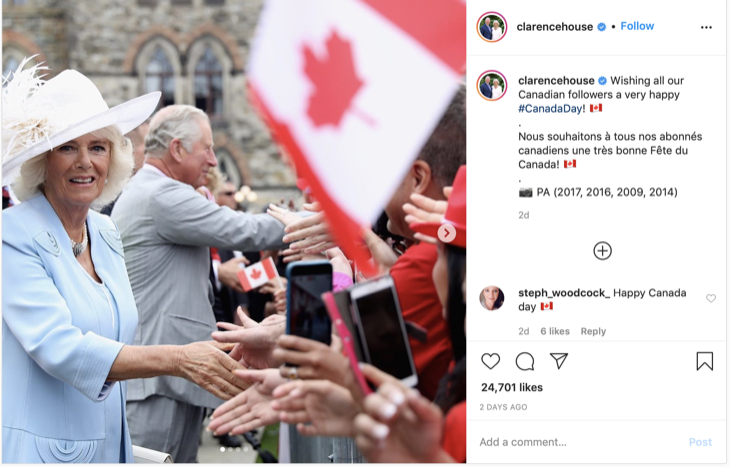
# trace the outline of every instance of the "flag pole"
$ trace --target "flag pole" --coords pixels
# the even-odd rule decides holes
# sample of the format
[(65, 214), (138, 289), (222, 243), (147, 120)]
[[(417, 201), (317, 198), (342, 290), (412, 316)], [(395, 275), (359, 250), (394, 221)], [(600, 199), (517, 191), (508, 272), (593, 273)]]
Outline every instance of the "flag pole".
[(272, 267), (276, 274), (276, 278), (280, 289), (285, 289), (285, 288), (282, 281), (275, 264), (273, 261), (274, 260), (270, 257), (269, 256), (269, 261), (271, 261)]

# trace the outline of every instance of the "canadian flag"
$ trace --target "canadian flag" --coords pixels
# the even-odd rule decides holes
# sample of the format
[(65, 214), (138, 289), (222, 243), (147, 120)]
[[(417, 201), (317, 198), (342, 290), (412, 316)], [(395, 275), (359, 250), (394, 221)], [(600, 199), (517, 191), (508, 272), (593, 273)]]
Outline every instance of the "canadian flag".
[(602, 104), (595, 105), (595, 107), (592, 103), (590, 106), (590, 112), (602, 112)]
[(265, 284), (270, 280), (278, 277), (278, 272), (271, 257), (269, 257), (264, 260), (253, 264), (238, 272), (238, 277), (243, 289), (247, 292), (259, 287)]
[(274, 0), (267, 2), (259, 23), (248, 67), (250, 99), (260, 111), (275, 137), (295, 165), (298, 177), (305, 178), (324, 209), (336, 240), (361, 269), (370, 271), (369, 256), (357, 245), (362, 227), (370, 225), (380, 214), (452, 99), (465, 68), (466, 56), (466, 6), (462, 0), (423, 1), (419, 0)]
[(553, 310), (553, 302), (546, 302), (548, 303), (543, 302), (542, 304), (541, 302), (541, 310)]
[(564, 168), (575, 168), (576, 166), (576, 160), (568, 161), (570, 160), (564, 160)]

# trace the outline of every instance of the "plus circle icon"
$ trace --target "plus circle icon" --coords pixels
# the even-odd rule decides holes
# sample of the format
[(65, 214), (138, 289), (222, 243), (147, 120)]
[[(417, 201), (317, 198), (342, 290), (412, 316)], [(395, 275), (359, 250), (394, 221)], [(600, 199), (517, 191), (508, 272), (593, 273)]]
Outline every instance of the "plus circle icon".
[(600, 260), (606, 260), (610, 257), (612, 253), (612, 249), (611, 245), (606, 242), (602, 241), (597, 243), (594, 247), (593, 252), (595, 257)]

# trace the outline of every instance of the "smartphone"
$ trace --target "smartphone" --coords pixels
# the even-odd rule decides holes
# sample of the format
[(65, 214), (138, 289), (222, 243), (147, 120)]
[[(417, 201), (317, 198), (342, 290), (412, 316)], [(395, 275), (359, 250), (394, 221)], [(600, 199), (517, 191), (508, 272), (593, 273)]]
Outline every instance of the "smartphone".
[(406, 386), (413, 387), (417, 385), (418, 379), (406, 331), (405, 323), (402, 316), (393, 279), (389, 275), (361, 284), (350, 289), (352, 308), (360, 335), (365, 359), (369, 363), (400, 380)]
[(288, 280), (287, 295), (287, 334), (290, 334), (314, 340), (330, 345), (331, 341), (332, 324), (324, 304), (321, 298), (322, 294), (332, 290), (332, 266), (327, 260), (320, 261), (298, 262), (289, 264), (286, 271), (286, 276)]
[(351, 305), (350, 295), (348, 291), (341, 291), (336, 293), (328, 292), (322, 295), (322, 299), (328, 311), (329, 315), (340, 338), (346, 355), (349, 359), (351, 368), (361, 389), (366, 396), (370, 394), (374, 391), (369, 385), (359, 366), (359, 362), (364, 361), (362, 346), (354, 324), (352, 320)]

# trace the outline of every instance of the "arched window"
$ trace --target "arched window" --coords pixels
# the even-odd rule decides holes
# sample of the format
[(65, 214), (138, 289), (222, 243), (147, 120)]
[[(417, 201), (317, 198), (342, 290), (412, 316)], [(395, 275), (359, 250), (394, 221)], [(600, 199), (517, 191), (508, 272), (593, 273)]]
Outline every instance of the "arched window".
[(221, 172), (227, 175), (228, 180), (232, 182), (237, 187), (243, 186), (244, 182), (236, 162), (229, 152), (221, 148), (215, 149), (216, 156), (218, 163), (218, 167)]
[(2, 73), (3, 83), (5, 83), (5, 80), (10, 78), (10, 75), (16, 71), (20, 64), (19, 60), (14, 56), (10, 56), (3, 62), (3, 66)]
[(160, 46), (157, 46), (154, 50), (153, 54), (145, 70), (145, 92), (162, 91), (162, 96), (158, 108), (174, 104), (175, 100), (175, 75), (174, 70), (170, 62)]
[(138, 93), (141, 95), (149, 92), (160, 91), (162, 95), (158, 105), (158, 109), (168, 105), (184, 102), (183, 94), (184, 84), (182, 76), (182, 68), (179, 49), (169, 37), (162, 35), (156, 35), (146, 39), (141, 47), (137, 45), (132, 47), (139, 47), (135, 53), (133, 69), (138, 78)]
[[(13, 73), (17, 70), (24, 58), (33, 55), (17, 45), (13, 43), (3, 44), (2, 57), (2, 74), (3, 82)], [(26, 69), (38, 64), (39, 57), (35, 57), (28, 62), (25, 67)]]
[(204, 111), (211, 117), (223, 116), (223, 76), (221, 64), (209, 46), (206, 47), (201, 57), (195, 66), (194, 83), (194, 90), (195, 106)]

